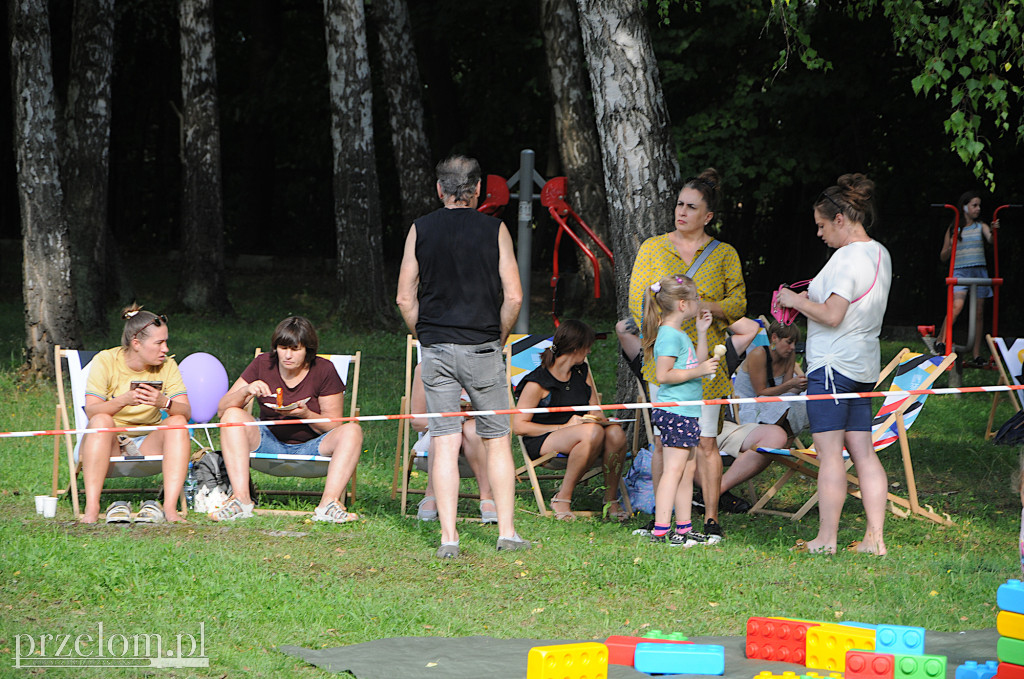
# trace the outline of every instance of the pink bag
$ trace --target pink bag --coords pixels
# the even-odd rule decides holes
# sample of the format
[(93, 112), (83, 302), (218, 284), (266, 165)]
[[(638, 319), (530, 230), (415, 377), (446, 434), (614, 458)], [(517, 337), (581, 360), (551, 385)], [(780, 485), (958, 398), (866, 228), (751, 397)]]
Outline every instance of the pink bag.
[(780, 305), (778, 300), (779, 294), (783, 289), (792, 289), (806, 287), (811, 282), (811, 278), (807, 280), (800, 281), (791, 285), (784, 284), (779, 286), (777, 290), (772, 292), (771, 307), (771, 315), (778, 321), (784, 325), (789, 326), (795, 321), (799, 313), (795, 308), (785, 308)]

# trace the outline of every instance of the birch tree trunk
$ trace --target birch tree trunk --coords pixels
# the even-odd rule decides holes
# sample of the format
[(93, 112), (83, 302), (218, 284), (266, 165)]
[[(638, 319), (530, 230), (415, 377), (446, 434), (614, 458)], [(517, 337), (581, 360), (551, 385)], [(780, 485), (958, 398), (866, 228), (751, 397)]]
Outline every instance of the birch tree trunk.
[(188, 310), (232, 313), (225, 282), (224, 261), (220, 141), (217, 94), (217, 72), (212, 0), (180, 0), (179, 11), (182, 71), (183, 146), (181, 150), (183, 167), (182, 234), (182, 275), (180, 283), (180, 301)]
[(18, 194), (23, 240), (23, 291), (25, 307), (26, 357), (29, 372), (53, 375), (53, 345), (77, 346), (78, 334), (71, 282), (68, 226), (63, 213), (63, 195), (60, 181), (50, 33), (46, 0), (12, 0), (9, 5), (12, 95), (14, 106), (14, 143), (16, 151)]
[[(541, 25), (554, 106), (556, 135), (563, 168), (566, 174), (569, 194), (566, 201), (610, 248), (612, 243), (608, 227), (608, 210), (601, 167), (601, 152), (592, 103), (589, 97), (589, 77), (584, 56), (575, 0), (541, 0)], [(614, 280), (610, 262), (601, 255), (602, 297), (615, 305)], [(587, 299), (592, 300), (593, 270), (591, 262), (577, 250), (580, 274)], [(599, 254), (597, 249), (584, 237), (585, 243)]]
[(111, 84), (114, 24), (114, 0), (77, 0), (74, 7), (69, 87), (64, 119), (63, 158), (61, 170), (65, 212), (71, 240), (72, 276), (76, 293), (78, 318), (85, 331), (102, 331), (107, 330), (106, 303), (117, 294), (107, 277), (110, 232), (108, 222), (109, 152), (111, 109)]
[(425, 131), (422, 99), (422, 84), (413, 43), (407, 0), (377, 0), (370, 5), (378, 31), (381, 55), (381, 72), (379, 80), (384, 86), (388, 105), (391, 140), (401, 196), (403, 227), (407, 227), (417, 218), (439, 207), (435, 186), (436, 180), (431, 163), (430, 150)]
[(334, 163), (333, 176), (334, 209), (337, 237), (337, 276), (340, 290), (338, 310), (349, 322), (368, 324), (387, 318), (394, 305), (383, 283), (382, 226), (373, 138), (372, 91), (366, 37), (366, 26), (363, 0), (324, 0), (327, 57), (330, 86), (331, 130)]
[[(628, 315), (628, 287), (633, 263), (640, 245), (646, 238), (668, 231), (673, 225), (674, 195), (678, 185), (678, 165), (671, 137), (669, 116), (661, 87), (659, 72), (640, 0), (577, 0), (585, 54), (588, 62), (598, 133), (600, 139), (615, 266), (617, 308), (619, 319)], [(626, 368), (620, 365), (617, 396), (621, 399), (634, 392), (633, 381)]]

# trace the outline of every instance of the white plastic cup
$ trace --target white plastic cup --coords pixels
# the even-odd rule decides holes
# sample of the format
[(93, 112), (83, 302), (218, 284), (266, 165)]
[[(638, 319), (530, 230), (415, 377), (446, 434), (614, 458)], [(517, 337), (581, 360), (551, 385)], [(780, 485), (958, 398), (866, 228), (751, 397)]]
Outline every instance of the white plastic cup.
[(48, 496), (40, 495), (35, 495), (35, 506), (37, 515), (43, 515), (43, 501)]
[(42, 503), (42, 514), (44, 518), (54, 518), (56, 514), (57, 502), (57, 498), (50, 496), (44, 496)]

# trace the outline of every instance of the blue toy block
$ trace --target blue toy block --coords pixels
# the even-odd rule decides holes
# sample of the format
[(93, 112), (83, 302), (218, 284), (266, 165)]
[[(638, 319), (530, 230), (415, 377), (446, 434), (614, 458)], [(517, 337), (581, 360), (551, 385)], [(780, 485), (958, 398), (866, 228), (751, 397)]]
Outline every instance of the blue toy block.
[(634, 665), (636, 670), (647, 673), (666, 674), (689, 674), (724, 675), (724, 647), (720, 645), (688, 644), (638, 643), (636, 647)]
[(1019, 580), (1013, 580), (1011, 579), (997, 589), (997, 605), (1001, 610), (1024, 614), (1024, 584)]
[(925, 629), (921, 627), (906, 626), (882, 624), (877, 626), (875, 652), (880, 653), (911, 655), (923, 655), (925, 651)]
[(962, 665), (958, 666), (955, 671), (955, 679), (992, 679), (997, 672), (999, 664), (998, 661), (987, 661), (982, 665), (975, 661), (967, 661)]

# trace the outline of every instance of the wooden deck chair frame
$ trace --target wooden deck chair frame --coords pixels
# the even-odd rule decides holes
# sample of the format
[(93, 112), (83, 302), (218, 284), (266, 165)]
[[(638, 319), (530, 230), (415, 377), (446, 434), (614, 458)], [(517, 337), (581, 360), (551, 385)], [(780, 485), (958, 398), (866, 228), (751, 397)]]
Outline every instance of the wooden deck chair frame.
[[(902, 518), (916, 515), (943, 525), (954, 525), (949, 514), (938, 514), (929, 506), (920, 506), (918, 498), (916, 483), (904, 418), (906, 411), (918, 401), (909, 396), (900, 407), (895, 410), (878, 426), (873, 428), (872, 441), (877, 441), (895, 422), (907, 485), (908, 499), (887, 492), (888, 508), (893, 514)], [(789, 455), (772, 455), (773, 458), (789, 468), (752, 508), (750, 513), (767, 513), (799, 520), (809, 512), (818, 502), (817, 491), (797, 512), (789, 513), (772, 510), (765, 510), (765, 506), (792, 477), (798, 473), (817, 480), (819, 464), (816, 456), (792, 449)], [(956, 353), (950, 353), (922, 383), (919, 388), (926, 389), (957, 360)], [(904, 358), (910, 351), (904, 347), (880, 373), (875, 389), (902, 363)], [(859, 478), (850, 472), (853, 464), (851, 459), (845, 459), (849, 494), (860, 499)]]
[[(515, 435), (518, 441), (523, 464), (514, 471), (519, 478), (524, 472), (529, 476), (532, 491), (541, 516), (551, 517), (555, 514), (548, 508), (539, 481), (554, 480), (561, 480), (565, 474), (554, 472), (562, 470), (549, 467), (561, 453), (558, 451), (544, 454), (534, 460), (529, 457), (521, 435)], [(515, 408), (513, 376), (511, 360), (511, 346), (512, 338), (510, 337), (506, 359), (507, 363), (506, 370), (508, 381), (509, 407)], [(599, 456), (594, 465), (582, 475), (577, 483), (581, 484), (604, 473), (603, 458)], [(628, 490), (625, 484), (624, 471), (619, 480), (619, 490), (622, 497), (621, 506), (628, 514), (632, 515), (632, 507), (629, 500)], [(588, 517), (598, 516), (602, 514), (584, 510), (572, 510), (576, 517)], [(596, 399), (601, 403), (601, 396), (599, 391)], [(538, 474), (537, 468), (543, 468), (543, 473)]]
[[(998, 385), (1011, 386), (1019, 383), (1016, 378), (1011, 375), (1007, 364), (1007, 360), (996, 340), (1001, 338), (994, 338), (986, 333), (986, 340), (999, 374)], [(1021, 412), (1021, 399), (1024, 398), (1024, 393), (1017, 391), (1016, 396), (999, 392), (994, 392), (985, 432), (985, 439), (990, 440), (997, 434), (998, 428), (993, 426), (999, 401), (1005, 396), (1013, 407), (1015, 412)], [(1000, 343), (1005, 347), (1005, 342)]]
[[(57, 344), (54, 348), (54, 358), (56, 389), (55, 429), (72, 430), (68, 412), (68, 404), (62, 360), (68, 364), (68, 376), (72, 382), (71, 405), (76, 429), (86, 428), (88, 418), (84, 413), (85, 391), (90, 361), (98, 352), (66, 349)], [(77, 455), (83, 435), (76, 435), (74, 441), (70, 432), (54, 438), (54, 446), (51, 495), (58, 496), (70, 493), (75, 520), (81, 516), (78, 483), (78, 478), (81, 473), (81, 463)], [(141, 478), (162, 474), (162, 455), (132, 457), (112, 457), (106, 478)], [(63, 442), (69, 473), (68, 487), (59, 488), (60, 447)], [(158, 493), (161, 488), (103, 488), (101, 493)], [(183, 492), (180, 497), (181, 515), (187, 515), (186, 499)], [(83, 366), (82, 359), (85, 353), (89, 358)]]
[[(282, 477), (317, 478), (325, 478), (331, 457), (302, 455), (276, 456), (255, 453), (250, 453), (250, 468), (268, 475)], [(358, 404), (358, 394), (361, 363), (361, 351), (357, 351), (353, 354), (317, 354), (318, 358), (330, 361), (337, 370), (340, 363), (346, 366), (346, 374), (342, 375), (339, 369), (339, 376), (345, 384), (345, 395), (349, 402), (349, 417), (357, 417), (361, 414)], [(256, 492), (260, 495), (287, 495), (320, 497), (323, 491), (303, 490), (265, 490), (257, 487)], [(353, 472), (349, 483), (348, 502), (353, 503), (356, 498), (357, 477), (358, 467)], [(308, 514), (308, 511), (296, 510), (255, 510), (258, 512), (280, 514)], [(250, 413), (255, 409), (256, 397), (249, 403)], [(261, 348), (255, 348), (254, 358), (263, 353)]]
[[(398, 435), (396, 443), (391, 499), (393, 500), (399, 495), (399, 481), (401, 477), (401, 516), (408, 516), (408, 498), (409, 494), (425, 495), (425, 489), (414, 489), (410, 487), (410, 480), (416, 456), (413, 448), (417, 437), (411, 426), (411, 420), (407, 417), (399, 421)], [(411, 399), (415, 367), (419, 361), (414, 355), (420, 343), (410, 333), (407, 337), (406, 348), (405, 391), (400, 403), (400, 413), (407, 416), (411, 414)], [(459, 498), (480, 499), (479, 492), (475, 493), (459, 492)], [(468, 521), (479, 521), (479, 517), (461, 517)], [(460, 454), (460, 471), (463, 464)], [(461, 477), (466, 478), (466, 474), (462, 472)]]

